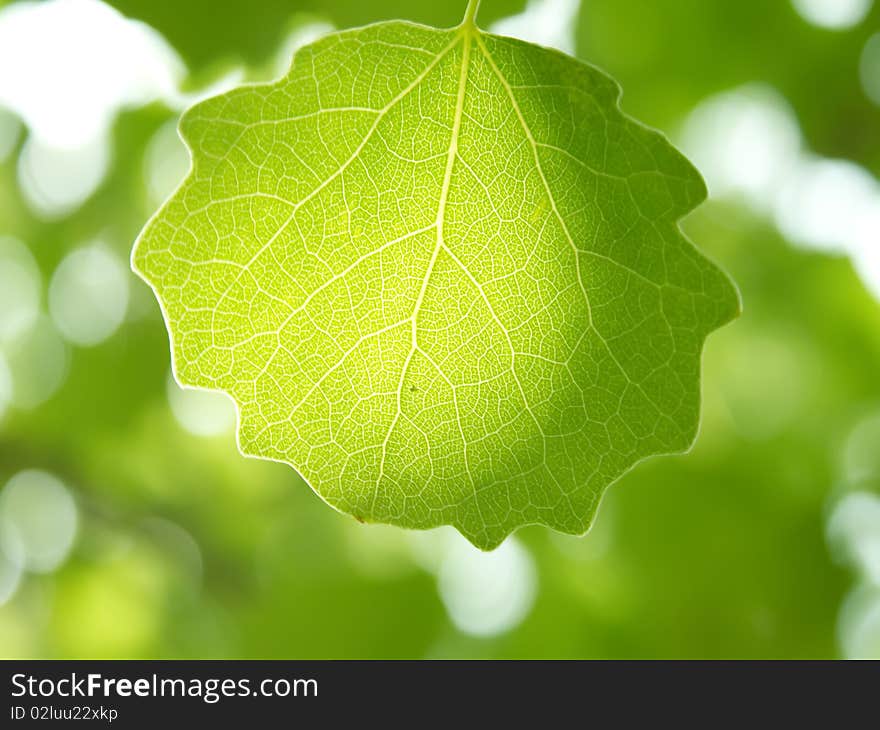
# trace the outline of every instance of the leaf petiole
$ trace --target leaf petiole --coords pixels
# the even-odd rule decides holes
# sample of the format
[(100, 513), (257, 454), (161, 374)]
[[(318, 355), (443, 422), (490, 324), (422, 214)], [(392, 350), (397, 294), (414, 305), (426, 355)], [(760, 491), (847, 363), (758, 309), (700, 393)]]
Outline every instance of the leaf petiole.
[(480, 0), (469, 0), (464, 18), (462, 22), (462, 26), (467, 27), (476, 28), (476, 17), (480, 3)]

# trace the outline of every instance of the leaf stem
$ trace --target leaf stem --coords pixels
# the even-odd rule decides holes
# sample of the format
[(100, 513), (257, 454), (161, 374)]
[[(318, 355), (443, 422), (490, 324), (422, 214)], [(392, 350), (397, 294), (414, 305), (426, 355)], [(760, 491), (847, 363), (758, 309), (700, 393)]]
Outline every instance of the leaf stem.
[(476, 23), (475, 21), (478, 10), (480, 4), (480, 0), (469, 0), (464, 18), (462, 22), (462, 26), (476, 27)]

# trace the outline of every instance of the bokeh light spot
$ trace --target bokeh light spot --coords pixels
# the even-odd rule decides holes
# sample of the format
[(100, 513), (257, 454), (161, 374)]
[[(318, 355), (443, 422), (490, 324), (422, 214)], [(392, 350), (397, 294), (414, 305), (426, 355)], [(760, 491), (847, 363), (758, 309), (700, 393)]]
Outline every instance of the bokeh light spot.
[(92, 346), (104, 341), (115, 332), (124, 319), (128, 302), (129, 290), (128, 271), (120, 259), (110, 250), (98, 243), (74, 251), (67, 255), (54, 272), (49, 288), (49, 310), (56, 327), (69, 342), (83, 346)]
[(699, 104), (686, 120), (682, 134), (682, 146), (706, 177), (710, 193), (714, 197), (742, 196), (756, 209), (762, 210), (770, 207), (773, 193), (798, 160), (801, 146), (801, 135), (795, 115), (783, 97), (771, 88), (760, 85), (750, 85), (710, 97)]
[(21, 540), (16, 529), (10, 525), (5, 528), (0, 536), (0, 606), (8, 602), (15, 594), (19, 586), (23, 572), (22, 564), (23, 560)]
[(366, 578), (377, 580), (392, 580), (411, 572), (416, 566), (406, 532), (396, 527), (380, 524), (356, 524), (349, 524), (345, 534), (347, 551), (353, 567)]
[(0, 76), (0, 103), (18, 114), (36, 137), (49, 147), (76, 148), (88, 144), (105, 135), (118, 111), (122, 108), (141, 105), (157, 99), (174, 100), (177, 96), (178, 83), (185, 70), (177, 55), (157, 32), (145, 24), (127, 19), (108, 5), (97, 0), (51, 0), (39, 3), (14, 3), (0, 10), (0, 68), (16, 70)]
[(865, 492), (855, 492), (845, 496), (836, 506), (828, 522), (827, 533), (829, 543), (839, 558), (849, 563), (859, 570), (870, 582), (880, 587), (880, 496)]
[(838, 631), (839, 641), (843, 655), (848, 659), (880, 659), (880, 590), (873, 586), (863, 585), (848, 596), (841, 610), (838, 622)]
[(0, 421), (2, 421), (7, 409), (11, 403), (13, 394), (13, 384), (11, 371), (4, 355), (0, 352)]
[(293, 28), (279, 48), (275, 56), (274, 69), (274, 75), (280, 77), (286, 74), (290, 68), (293, 56), (297, 50), (318, 40), (328, 33), (332, 32), (336, 29), (331, 23), (324, 21), (314, 21), (298, 24)]
[(173, 107), (183, 103), (178, 90), (185, 68), (177, 55), (157, 32), (145, 24), (127, 19), (110, 6), (97, 0), (52, 0), (39, 3), (14, 3), (0, 9), (0, 68), (16, 70), (0, 75), (0, 103), (20, 117), (31, 132), (19, 159), (19, 183), (26, 200), (37, 214), (47, 218), (57, 218), (72, 212), (98, 188), (109, 167), (109, 131), (118, 111), (161, 99)]
[(522, 12), (499, 20), (491, 25), (490, 32), (519, 39), (547, 47), (551, 47), (573, 55), (575, 51), (575, 34), (576, 22), (581, 0), (530, 0)]
[(880, 185), (866, 169), (850, 161), (830, 159), (808, 154), (802, 150), (799, 125), (787, 102), (771, 87), (750, 85), (710, 97), (697, 106), (687, 119), (682, 132), (682, 146), (706, 176), (711, 195), (716, 198), (740, 196), (761, 216), (771, 216), (780, 232), (792, 243), (814, 249), (848, 255), (869, 290), (880, 298), (880, 248), (877, 244), (880, 227)]
[[(880, 495), (862, 491), (848, 493), (836, 505), (827, 523), (827, 539), (832, 552), (839, 561), (850, 565), (859, 574), (860, 582), (857, 588), (848, 595), (841, 609), (838, 619), (838, 639), (844, 656), (851, 659), (868, 658), (880, 658)], [(860, 440), (876, 428), (876, 424), (869, 424), (866, 431), (856, 431)]]
[(855, 26), (862, 22), (872, 7), (873, 0), (792, 0), (793, 7), (803, 19), (812, 24), (824, 28), (834, 30), (844, 30)]
[(6, 556), (20, 554), (24, 569), (31, 572), (42, 573), (53, 571), (65, 560), (73, 545), (77, 527), (77, 509), (72, 496), (62, 482), (50, 474), (36, 470), (27, 470), (18, 473), (9, 480), (0, 494), (0, 546)]
[(863, 49), (860, 60), (860, 78), (863, 89), (868, 98), (876, 104), (880, 106), (880, 33), (876, 33), (868, 39)]
[(18, 182), (24, 197), (35, 213), (46, 219), (54, 219), (64, 217), (79, 208), (95, 191), (103, 180), (109, 166), (109, 154), (105, 140), (100, 137), (78, 147), (61, 148), (47, 145), (35, 137), (30, 137), (25, 143), (18, 161)]
[(185, 146), (178, 133), (176, 121), (169, 121), (156, 131), (148, 144), (145, 155), (145, 181), (151, 201), (156, 205), (161, 204), (183, 180), (190, 167), (190, 159)]
[(189, 532), (179, 525), (166, 519), (158, 517), (149, 517), (144, 520), (143, 526), (163, 552), (169, 556), (172, 562), (186, 581), (188, 586), (194, 590), (199, 589), (203, 577), (204, 567), (202, 551), (197, 541)]
[(848, 484), (858, 484), (867, 480), (880, 479), (880, 413), (875, 413), (859, 422), (852, 431), (847, 439), (843, 452), (844, 478)]
[(874, 178), (863, 168), (849, 161), (818, 158), (804, 158), (780, 191), (775, 208), (775, 219), (780, 231), (792, 242), (808, 247), (829, 251), (849, 252), (860, 231), (862, 223), (880, 203), (880, 190)]
[(41, 278), (39, 269), (29, 249), (21, 242), (9, 236), (0, 236), (0, 345), (21, 335), (33, 325), (39, 313), (41, 290)]
[(230, 398), (221, 393), (180, 387), (171, 374), (168, 375), (166, 390), (168, 401), (173, 415), (182, 428), (194, 435), (205, 437), (217, 436), (232, 431), (236, 423), (235, 407)]
[(41, 316), (29, 330), (6, 346), (5, 353), (12, 377), (12, 405), (23, 410), (27, 410), (37, 407), (53, 396), (65, 381), (68, 370), (68, 349), (49, 318)]
[(532, 607), (536, 591), (536, 570), (532, 557), (516, 538), (510, 537), (497, 549), (488, 553), (477, 550), (462, 537), (455, 540), (441, 565), (438, 580), (440, 595), (452, 622), (464, 633), (477, 636), (492, 636), (506, 632), (520, 624)]

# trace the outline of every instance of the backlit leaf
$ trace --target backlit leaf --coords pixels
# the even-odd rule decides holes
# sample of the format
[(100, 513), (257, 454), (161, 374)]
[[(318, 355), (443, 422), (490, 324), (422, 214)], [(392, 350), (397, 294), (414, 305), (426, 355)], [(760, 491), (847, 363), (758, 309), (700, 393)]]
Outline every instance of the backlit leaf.
[(198, 104), (184, 115), (180, 130), (194, 157), (192, 173), (146, 227), (134, 249), (133, 266), (158, 294), (170, 333), (175, 371), (182, 384), (226, 391), (239, 404), (239, 445), (244, 453), (290, 463), (329, 504), (358, 518), (416, 528), (453, 524), (480, 548), (493, 548), (518, 526), (537, 522), (571, 534), (586, 531), (606, 486), (648, 455), (684, 451), (693, 443), (699, 421), (699, 361), (705, 335), (738, 314), (738, 296), (729, 279), (682, 236), (677, 221), (706, 197), (700, 175), (663, 137), (621, 114), (618, 85), (596, 69), (555, 51), (484, 33), (473, 24), (473, 3), (462, 25), (445, 30), (392, 21), (328, 36), (296, 53), (289, 75), (274, 84), (243, 87)]

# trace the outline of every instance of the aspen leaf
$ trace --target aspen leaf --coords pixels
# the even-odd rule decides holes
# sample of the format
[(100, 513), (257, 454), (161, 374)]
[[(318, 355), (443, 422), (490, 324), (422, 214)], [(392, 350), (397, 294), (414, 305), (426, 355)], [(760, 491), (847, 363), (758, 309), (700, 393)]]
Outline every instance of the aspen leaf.
[(287, 76), (272, 84), (244, 86), (196, 105), (184, 114), (179, 129), (193, 156), (189, 176), (143, 230), (133, 252), (133, 267), (157, 293), (169, 329), (176, 378), (183, 384), (227, 392), (239, 406), (238, 446), (246, 454), (288, 463), (331, 505), (362, 520), (420, 529), (451, 523), (479, 548), (491, 549), (519, 526), (536, 522), (567, 533), (585, 532), (608, 485), (646, 456), (688, 450), (699, 422), (700, 357), (706, 334), (738, 315), (739, 297), (730, 279), (683, 237), (677, 221), (706, 197), (702, 177), (665, 138), (621, 113), (619, 86), (602, 72), (563, 54), (477, 29), (472, 2), (461, 26), (446, 30), (390, 21), (327, 36), (297, 52)]

